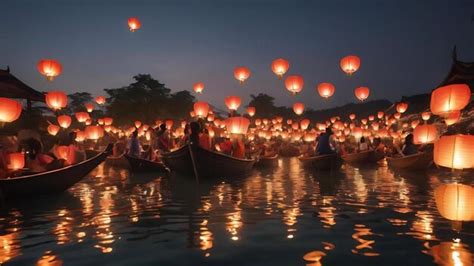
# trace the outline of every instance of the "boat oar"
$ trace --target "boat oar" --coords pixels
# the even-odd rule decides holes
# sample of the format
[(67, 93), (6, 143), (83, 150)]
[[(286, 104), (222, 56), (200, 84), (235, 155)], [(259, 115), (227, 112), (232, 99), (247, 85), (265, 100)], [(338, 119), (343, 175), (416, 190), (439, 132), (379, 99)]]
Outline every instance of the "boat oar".
[(199, 183), (199, 177), (197, 168), (196, 163), (194, 156), (193, 147), (192, 149), (191, 144), (188, 144), (188, 148), (190, 155), (193, 168), (193, 170), (196, 180), (197, 183)]

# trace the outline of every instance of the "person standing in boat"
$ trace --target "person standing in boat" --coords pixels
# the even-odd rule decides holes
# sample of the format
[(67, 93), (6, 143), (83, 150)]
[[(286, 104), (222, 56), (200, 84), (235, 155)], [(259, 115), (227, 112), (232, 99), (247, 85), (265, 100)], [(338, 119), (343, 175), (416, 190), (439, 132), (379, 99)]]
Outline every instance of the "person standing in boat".
[(130, 157), (140, 158), (141, 156), (142, 148), (138, 139), (138, 132), (136, 129), (132, 134), (127, 146), (127, 155), (132, 156)]
[(365, 137), (361, 137), (359, 143), (358, 148), (358, 152), (363, 152), (368, 150), (369, 148), (368, 143), (366, 141)]
[(232, 156), (238, 158), (242, 159), (245, 158), (245, 144), (244, 144), (242, 135), (238, 135), (234, 138), (232, 146)]
[(335, 154), (335, 153), (331, 146), (331, 138), (333, 134), (333, 133), (330, 127), (328, 127), (327, 129), (326, 127), (326, 132), (320, 135), (318, 139), (318, 142), (316, 148), (316, 153), (319, 155)]
[(412, 155), (418, 153), (418, 149), (414, 142), (413, 134), (408, 134), (405, 138), (405, 142), (403, 147), (402, 152), (404, 156)]
[(200, 147), (205, 148), (203, 149), (210, 150), (211, 148), (210, 137), (207, 129), (203, 129), (201, 133), (199, 135), (199, 143)]
[(161, 124), (160, 126), (160, 130), (157, 133), (157, 147), (160, 151), (165, 152), (169, 152), (171, 148), (171, 141), (168, 135), (166, 126), (165, 124)]

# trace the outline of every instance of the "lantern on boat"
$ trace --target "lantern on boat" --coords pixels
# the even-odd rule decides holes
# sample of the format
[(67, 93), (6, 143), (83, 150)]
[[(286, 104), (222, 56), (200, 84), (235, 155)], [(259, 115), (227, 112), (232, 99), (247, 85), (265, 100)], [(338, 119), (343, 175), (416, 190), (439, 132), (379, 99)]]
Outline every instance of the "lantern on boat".
[(461, 111), (453, 111), (447, 114), (446, 115), (444, 121), (447, 126), (448, 126), (452, 125), (456, 123), (460, 120), (461, 116)]
[(317, 86), (317, 90), (320, 96), (327, 99), (327, 98), (331, 97), (334, 93), (335, 92), (335, 88), (333, 84), (329, 83), (321, 83)]
[(62, 115), (57, 117), (58, 124), (63, 128), (68, 128), (71, 124), (72, 120), (70, 116), (66, 115)]
[(86, 119), (90, 119), (90, 117), (88, 113), (86, 112), (78, 112), (76, 113), (75, 114), (76, 120), (81, 123), (84, 123), (88, 120)]
[(86, 103), (85, 106), (87, 112), (90, 113), (94, 110), (94, 104), (92, 103)]
[(438, 88), (433, 91), (431, 95), (430, 108), (432, 113), (436, 115), (443, 115), (455, 111), (459, 111), (463, 109), (470, 101), (471, 93), (469, 86), (466, 84), (453, 84)]
[(198, 117), (203, 118), (207, 116), (209, 111), (209, 105), (207, 102), (201, 101), (197, 101), (199, 102), (194, 103), (194, 112)]
[(204, 83), (200, 82), (196, 83), (193, 86), (193, 90), (197, 93), (202, 93), (202, 92), (204, 89)]
[(100, 126), (87, 126), (85, 129), (85, 133), (88, 139), (93, 140), (97, 140), (103, 137), (104, 135), (104, 129)]
[(170, 119), (166, 120), (165, 124), (168, 130), (171, 130), (174, 124), (174, 121)]
[(470, 221), (474, 220), (474, 187), (457, 183), (450, 184), (443, 184), (437, 187), (434, 192), (435, 200), (437, 208), (440, 214), (445, 218), (449, 220), (458, 221)]
[(357, 99), (361, 100), (359, 101), (363, 101), (365, 100), (369, 97), (370, 91), (368, 87), (359, 87), (355, 89), (354, 93)]
[(307, 130), (310, 124), (310, 120), (308, 119), (304, 119), (300, 121), (300, 128), (303, 130)]
[(9, 163), (7, 167), (8, 169), (13, 170), (17, 170), (21, 169), (25, 167), (25, 157), (23, 153), (19, 152), (15, 153), (12, 153), (8, 154), (8, 159)]
[(239, 107), (241, 103), (241, 100), (239, 96), (229, 96), (225, 98), (225, 103), (228, 109), (232, 111), (236, 111)]
[(56, 146), (54, 154), (59, 158), (57, 159), (62, 159), (70, 163), (68, 160), (69, 154), (69, 147), (67, 146)]
[(39, 72), (44, 76), (45, 76), (47, 80), (51, 81), (56, 77), (61, 74), (62, 70), (62, 68), (61, 64), (57, 61), (53, 59), (42, 59), (44, 60), (40, 60), (37, 66)]
[(104, 117), (103, 119), (104, 125), (108, 126), (112, 125), (113, 121), (113, 118), (109, 117)]
[(431, 116), (430, 112), (423, 112), (421, 115), (421, 116), (424, 121), (428, 121), (429, 120)]
[(289, 67), (289, 62), (286, 60), (282, 58), (278, 58), (273, 61), (271, 65), (272, 71), (277, 75), (280, 80), (287, 71), (288, 71)]
[(350, 76), (351, 75), (359, 69), (360, 65), (360, 59), (358, 56), (350, 55), (341, 59), (340, 64), (341, 69), (348, 75)]
[(288, 76), (285, 80), (285, 85), (287, 90), (294, 95), (295, 95), (300, 92), (303, 88), (304, 84), (304, 80), (302, 76), (298, 75), (290, 75), (292, 76)]
[(402, 102), (401, 102), (397, 104), (396, 107), (397, 112), (402, 114), (405, 113), (408, 107), (408, 103)]
[(139, 19), (135, 17), (130, 17), (127, 22), (128, 24), (129, 29), (131, 32), (135, 32), (137, 30), (141, 28), (141, 23)]
[(68, 100), (67, 96), (64, 92), (58, 91), (51, 91), (46, 94), (45, 99), (46, 103), (48, 107), (54, 110), (59, 110), (67, 106)]
[(49, 126), (48, 124), (47, 130), (49, 134), (53, 136), (57, 135), (58, 131), (59, 133), (60, 127), (56, 125), (50, 124)]
[(137, 128), (141, 127), (142, 123), (141, 121), (137, 120), (134, 122), (134, 126)]
[(97, 96), (95, 99), (95, 100), (98, 105), (102, 105), (105, 104), (106, 100), (107, 99), (103, 96)]
[(76, 131), (76, 136), (75, 141), (78, 142), (82, 142), (86, 139), (86, 135), (84, 131)]
[(472, 151), (474, 151), (474, 135), (453, 135), (449, 136), (442, 136), (439, 140), (435, 142), (434, 149), (434, 162), (438, 165), (449, 168), (454, 169), (459, 169), (474, 168), (474, 161), (472, 158)]
[(4, 123), (5, 122), (12, 122), (16, 120), (20, 117), (22, 111), (22, 107), (21, 103), (15, 100), (10, 99), (6, 98), (0, 98), (0, 122)]
[(233, 117), (226, 119), (225, 123), (226, 125), (227, 132), (233, 134), (246, 134), (248, 130), (248, 128), (250, 124), (250, 120), (244, 117)]
[(236, 67), (234, 70), (234, 75), (235, 79), (239, 80), (240, 84), (243, 84), (250, 76), (250, 71), (247, 67), (241, 66), (240, 67)]
[(414, 129), (413, 133), (414, 143), (417, 144), (426, 144), (435, 142), (438, 138), (438, 131), (435, 125), (423, 124), (424, 125), (419, 125)]
[(247, 112), (250, 117), (253, 117), (254, 116), (256, 112), (256, 108), (251, 106), (250, 106), (248, 107), (247, 108)]
[(293, 105), (293, 110), (296, 115), (300, 115), (303, 114), (304, 110), (304, 104), (299, 102), (298, 102)]

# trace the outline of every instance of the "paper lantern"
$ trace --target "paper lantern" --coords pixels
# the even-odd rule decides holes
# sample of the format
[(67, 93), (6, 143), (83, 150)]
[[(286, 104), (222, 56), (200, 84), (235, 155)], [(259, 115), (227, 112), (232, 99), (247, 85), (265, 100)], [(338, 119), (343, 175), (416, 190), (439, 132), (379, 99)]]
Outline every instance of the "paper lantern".
[(86, 135), (84, 131), (76, 131), (76, 136), (75, 141), (78, 142), (82, 142), (86, 139)]
[(13, 170), (17, 170), (21, 169), (25, 167), (25, 157), (23, 153), (19, 152), (17, 153), (12, 153), (8, 154), (8, 159), (9, 163), (7, 167), (8, 169)]
[(357, 99), (361, 100), (359, 101), (363, 101), (365, 100), (369, 97), (370, 91), (368, 87), (359, 87), (355, 89), (354, 93)]
[(355, 127), (354, 129), (353, 127), (352, 134), (356, 139), (360, 139), (363, 135), (363, 129), (359, 127)]
[(351, 75), (359, 69), (360, 65), (360, 59), (358, 56), (350, 55), (341, 59), (340, 64), (341, 69), (346, 73), (346, 74)]
[(108, 126), (112, 125), (113, 121), (113, 118), (109, 117), (105, 117), (103, 118), (104, 124), (104, 125)]
[(465, 84), (453, 84), (438, 88), (432, 92), (431, 96), (430, 107), (432, 113), (436, 115), (443, 115), (455, 111), (459, 111), (463, 109), (470, 101), (471, 93), (469, 86)]
[(262, 120), (260, 119), (256, 119), (255, 121), (255, 125), (258, 126), (260, 126), (262, 122)]
[(377, 115), (378, 119), (382, 119), (384, 116), (384, 112), (380, 111), (377, 113)]
[(195, 103), (194, 104), (194, 112), (198, 117), (202, 118), (207, 116), (209, 111), (209, 105), (207, 102), (199, 101)]
[(443, 184), (437, 187), (434, 192), (435, 200), (437, 208), (440, 214), (445, 218), (454, 221), (470, 221), (474, 220), (474, 187), (457, 183), (453, 183), (451, 184)]
[(85, 133), (88, 139), (93, 140), (97, 140), (103, 137), (104, 135), (104, 129), (100, 126), (87, 126), (85, 129)]
[(303, 88), (304, 84), (304, 80), (302, 76), (298, 75), (290, 75), (292, 76), (288, 76), (285, 80), (285, 83), (286, 89), (292, 93), (292, 95), (295, 95), (300, 92)]
[(449, 136), (442, 136), (439, 140), (435, 142), (434, 149), (434, 162), (438, 165), (449, 168), (455, 169), (459, 169), (474, 168), (473, 152), (474, 150), (474, 135), (453, 135)]
[(423, 120), (426, 121), (428, 121), (429, 120), (431, 116), (430, 112), (423, 112), (421, 115)]
[(207, 120), (209, 122), (213, 122), (215, 118), (214, 114), (208, 113)]
[(47, 80), (51, 81), (56, 77), (60, 75), (62, 71), (62, 67), (60, 63), (57, 61), (53, 59), (42, 59), (44, 60), (40, 60), (37, 66), (38, 70), (42, 75), (46, 77)]
[(71, 124), (72, 120), (70, 116), (66, 115), (62, 115), (57, 117), (58, 124), (63, 128), (68, 128)]
[(193, 86), (193, 90), (197, 93), (202, 93), (202, 92), (204, 89), (204, 83), (200, 82), (196, 83)]
[(374, 121), (371, 125), (371, 126), (374, 131), (378, 131), (380, 127), (379, 123), (375, 122)]
[(227, 119), (226, 119), (225, 123), (226, 127), (228, 133), (235, 134), (246, 134), (251, 121), (246, 118), (242, 117), (232, 117)]
[[(58, 158), (59, 159), (63, 159), (67, 161), (68, 161), (69, 155), (69, 147), (67, 146), (57, 146), (55, 149), (55, 154)], [(69, 161), (68, 163), (70, 163)]]
[(447, 126), (448, 126), (452, 125), (456, 123), (460, 120), (461, 116), (461, 111), (452, 111), (452, 112), (445, 114), (445, 118), (444, 121)]
[(236, 67), (234, 70), (234, 75), (235, 79), (239, 80), (240, 84), (243, 84), (250, 76), (250, 70), (246, 67), (240, 66), (242, 67)]
[(420, 121), (418, 120), (413, 120), (410, 124), (412, 129), (415, 129), (420, 123)]
[(402, 102), (401, 102), (397, 104), (396, 107), (397, 112), (402, 114), (405, 113), (408, 107), (408, 103)]
[(241, 104), (241, 100), (239, 96), (229, 96), (225, 98), (225, 103), (228, 109), (232, 111), (236, 111), (239, 107)]
[(168, 130), (171, 130), (174, 124), (174, 121), (170, 119), (168, 120), (167, 121), (166, 119), (165, 124)]
[(90, 120), (90, 117), (88, 113), (86, 112), (78, 112), (74, 114), (76, 115), (75, 116), (78, 122), (83, 123), (85, 123), (89, 118)]
[(251, 106), (250, 106), (248, 107), (247, 108), (247, 112), (250, 117), (253, 117), (254, 116), (256, 112), (256, 108)]
[(305, 107), (303, 103), (298, 102), (293, 105), (293, 110), (296, 115), (300, 115), (303, 114), (304, 110), (304, 106)]
[(49, 134), (53, 136), (57, 135), (58, 131), (59, 133), (60, 127), (56, 125), (50, 124), (49, 126), (48, 124), (47, 130)]
[(328, 98), (332, 96), (334, 94), (335, 90), (335, 88), (333, 84), (329, 83), (321, 83), (317, 86), (317, 90), (320, 96), (324, 98)]
[(92, 103), (86, 103), (85, 106), (87, 112), (90, 113), (94, 110), (94, 104)]
[(356, 117), (356, 115), (352, 113), (352, 114), (349, 115), (350, 120), (354, 120)]
[(399, 112), (396, 113), (393, 115), (396, 120), (397, 118), (397, 120), (401, 118), (401, 113), (397, 113)]
[(280, 80), (284, 74), (288, 71), (289, 67), (289, 62), (286, 60), (282, 58), (275, 59), (272, 63), (271, 67), (273, 72), (277, 75)]
[(138, 120), (134, 122), (134, 126), (137, 128), (140, 128), (142, 124), (142, 122)]
[(130, 17), (127, 22), (128, 24), (129, 29), (131, 32), (135, 32), (137, 30), (141, 28), (141, 23), (139, 19), (135, 17)]
[(308, 128), (310, 124), (310, 120), (308, 119), (304, 119), (300, 121), (300, 128), (303, 130), (309, 129)]
[(97, 96), (95, 99), (96, 103), (100, 105), (101, 105), (105, 104), (106, 100), (107, 99), (103, 96)]
[(15, 100), (10, 99), (6, 98), (0, 98), (0, 122), (12, 122), (16, 120), (20, 117), (22, 111), (22, 107), (21, 103)]
[(67, 96), (64, 92), (58, 91), (51, 91), (46, 94), (45, 99), (46, 103), (48, 107), (54, 110), (58, 110), (63, 108), (67, 106), (68, 100)]
[(438, 131), (435, 125), (431, 125), (426, 124), (422, 125), (419, 125), (415, 128), (413, 132), (414, 142), (416, 144), (426, 144), (435, 142), (438, 138)]

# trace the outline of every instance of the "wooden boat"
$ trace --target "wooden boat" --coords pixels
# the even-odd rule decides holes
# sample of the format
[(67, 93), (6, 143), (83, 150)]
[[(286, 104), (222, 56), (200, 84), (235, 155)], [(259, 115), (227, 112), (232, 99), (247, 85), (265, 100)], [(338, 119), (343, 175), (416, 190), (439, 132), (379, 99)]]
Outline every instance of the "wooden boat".
[(273, 155), (275, 156), (267, 157), (260, 157), (258, 160), (255, 164), (256, 167), (274, 167), (278, 165), (278, 161), (279, 157), (278, 154)]
[(372, 150), (367, 150), (369, 151), (365, 151), (356, 153), (348, 154), (341, 156), (342, 160), (347, 163), (352, 164), (359, 164), (370, 163), (370, 160), (373, 153), (374, 155), (374, 151)]
[(44, 194), (59, 193), (64, 191), (71, 187), (92, 171), (98, 165), (111, 153), (112, 145), (109, 145), (104, 151), (91, 158), (76, 164), (62, 168), (44, 172), (9, 178), (4, 179), (0, 179), (0, 197), (5, 198), (26, 198)]
[(400, 157), (387, 157), (387, 162), (390, 167), (397, 170), (423, 170), (427, 168), (432, 164), (433, 158), (432, 154), (428, 153), (421, 152), (416, 154)]
[(186, 175), (195, 176), (199, 178), (207, 178), (211, 177), (218, 178), (222, 177), (241, 176), (247, 174), (252, 168), (255, 162), (253, 159), (241, 159), (208, 150), (198, 147), (193, 147), (189, 145), (185, 145), (179, 149), (168, 153), (164, 153), (162, 159), (165, 165), (173, 171)]
[(169, 172), (168, 168), (163, 164), (164, 163), (144, 159), (133, 157), (126, 154), (124, 154), (124, 156), (128, 161), (130, 165), (131, 170), (134, 172)]
[(331, 155), (321, 155), (310, 157), (298, 157), (300, 161), (303, 165), (304, 167), (313, 169), (318, 170), (336, 170), (340, 168), (342, 164), (342, 160), (341, 159), (338, 155), (334, 154), (329, 154)]
[(105, 161), (106, 165), (115, 167), (126, 168), (131, 168), (129, 161), (127, 160), (123, 154), (122, 155), (116, 156), (108, 156)]
[(385, 154), (382, 152), (378, 151), (374, 151), (374, 152), (370, 154), (369, 159), (370, 162), (372, 163), (376, 163), (384, 159), (385, 158)]

